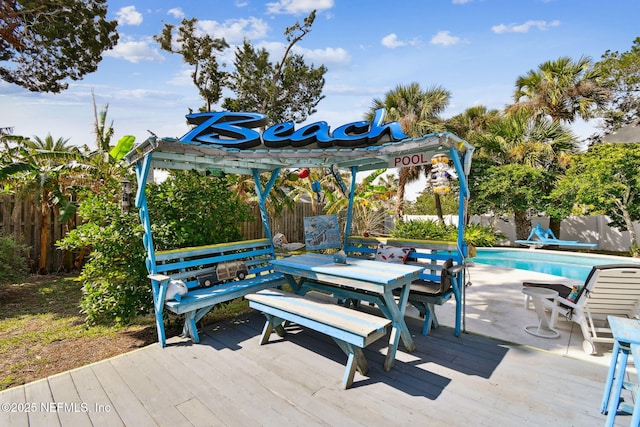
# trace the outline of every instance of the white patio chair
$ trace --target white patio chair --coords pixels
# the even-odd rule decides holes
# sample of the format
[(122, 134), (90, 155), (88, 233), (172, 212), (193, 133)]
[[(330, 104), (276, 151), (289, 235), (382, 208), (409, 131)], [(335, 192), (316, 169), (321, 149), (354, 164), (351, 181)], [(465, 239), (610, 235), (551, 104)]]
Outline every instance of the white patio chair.
[[(614, 343), (607, 320), (608, 315), (640, 319), (640, 264), (612, 264), (594, 266), (589, 275), (573, 300), (565, 292), (553, 299), (544, 300), (545, 307), (551, 311), (550, 327), (554, 327), (560, 314), (569, 320), (579, 324), (584, 338), (583, 349), (588, 354), (595, 354), (595, 343)], [(548, 284), (524, 282), (523, 286), (532, 286), (557, 288), (558, 284)]]

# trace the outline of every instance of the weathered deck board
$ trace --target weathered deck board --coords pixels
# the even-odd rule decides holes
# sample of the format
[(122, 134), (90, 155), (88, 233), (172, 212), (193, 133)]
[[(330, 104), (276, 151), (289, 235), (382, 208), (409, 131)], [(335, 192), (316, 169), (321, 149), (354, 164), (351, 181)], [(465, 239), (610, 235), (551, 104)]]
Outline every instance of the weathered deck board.
[[(87, 400), (83, 400), (76, 389), (70, 372), (66, 372), (50, 377), (48, 382), (52, 393), (52, 402), (64, 402), (70, 406), (63, 410), (57, 411), (61, 425), (71, 425), (71, 423), (79, 427), (88, 426), (93, 426), (90, 417), (89, 419)], [(103, 421), (102, 425), (106, 425)]]
[(134, 425), (142, 427), (150, 427), (155, 425), (141, 401), (137, 399), (134, 392), (122, 378), (121, 376), (125, 372), (119, 372), (113, 365), (113, 359), (91, 365), (91, 369), (103, 388), (106, 394), (109, 398), (109, 401), (95, 402), (100, 405), (109, 405), (108, 410), (117, 414), (120, 418), (123, 425), (129, 426)]
[[(400, 345), (394, 368), (387, 372), (382, 368), (386, 351), (385, 340), (380, 340), (364, 349), (371, 370), (366, 377), (356, 373), (352, 389), (342, 390), (339, 386), (346, 356), (331, 339), (322, 334), (292, 326), (284, 339), (273, 335), (268, 345), (258, 346), (258, 340), (265, 320), (262, 315), (251, 313), (228, 322), (207, 326), (201, 331), (202, 343), (197, 345), (175, 336), (164, 349), (156, 344), (143, 349), (0, 393), (0, 403), (37, 403), (38, 411), (26, 413), (0, 411), (0, 425), (22, 426), (33, 425), (73, 426), (84, 425), (167, 426), (214, 425), (247, 426), (322, 425), (333, 426), (420, 425), (479, 426), (512, 425), (524, 426), (557, 425), (601, 426), (605, 420), (599, 409), (606, 373), (605, 367), (471, 334), (455, 337), (448, 327), (437, 328), (427, 338), (420, 335), (420, 321), (408, 319), (409, 328), (415, 334), (416, 350), (409, 355)], [(40, 403), (87, 403), (89, 412), (41, 412)], [(617, 416), (616, 425), (628, 425), (629, 416)], [(97, 412), (94, 405), (108, 405), (109, 411)]]

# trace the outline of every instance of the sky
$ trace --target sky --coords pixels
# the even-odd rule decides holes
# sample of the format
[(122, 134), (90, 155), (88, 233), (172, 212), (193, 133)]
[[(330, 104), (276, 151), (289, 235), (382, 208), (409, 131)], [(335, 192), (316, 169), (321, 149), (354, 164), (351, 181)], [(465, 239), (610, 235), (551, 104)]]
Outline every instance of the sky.
[[(311, 31), (294, 47), (310, 64), (326, 66), (324, 97), (306, 123), (325, 121), (333, 128), (349, 122), (362, 120), (375, 98), (380, 98), (400, 84), (418, 83), (424, 89), (440, 85), (452, 93), (451, 102), (442, 117), (451, 117), (477, 105), (500, 109), (512, 102), (516, 79), (546, 61), (568, 56), (575, 60), (585, 55), (597, 62), (606, 51), (628, 52), (639, 35), (640, 0), (416, 0), (373, 1), (369, 0), (108, 0), (108, 19), (118, 19), (119, 44), (106, 53), (97, 71), (78, 81), (69, 81), (69, 89), (57, 94), (37, 93), (0, 81), (0, 127), (13, 127), (14, 135), (69, 139), (70, 145), (95, 147), (92, 92), (99, 109), (108, 104), (108, 120), (114, 127), (113, 144), (123, 135), (134, 135), (137, 143), (144, 141), (152, 132), (161, 137), (180, 137), (188, 131), (185, 119), (189, 109), (197, 110), (203, 103), (189, 77), (191, 69), (182, 62), (181, 56), (162, 51), (153, 39), (166, 24), (179, 25), (183, 18), (197, 18), (201, 29), (216, 37), (224, 37), (231, 47), (220, 56), (231, 71), (235, 48), (245, 39), (269, 51), (274, 62), (280, 58), (286, 44), (284, 30), (316, 9), (317, 15)], [(595, 131), (596, 122), (579, 122), (571, 127), (578, 138), (582, 140)]]

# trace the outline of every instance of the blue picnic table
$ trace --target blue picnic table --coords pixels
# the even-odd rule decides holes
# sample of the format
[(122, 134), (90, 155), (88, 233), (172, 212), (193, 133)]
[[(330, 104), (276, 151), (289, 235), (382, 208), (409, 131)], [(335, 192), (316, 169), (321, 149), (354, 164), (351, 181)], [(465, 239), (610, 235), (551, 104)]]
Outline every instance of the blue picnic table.
[[(405, 309), (407, 304), (411, 282), (418, 279), (422, 267), (412, 265), (389, 263), (348, 257), (345, 264), (335, 263), (331, 255), (312, 253), (302, 255), (298, 255), (270, 261), (274, 270), (283, 273), (295, 293), (302, 295), (313, 289), (328, 292), (341, 299), (352, 299), (368, 301), (376, 304), (385, 317), (392, 321), (392, 328), (384, 367), (386, 371), (393, 367), (400, 337), (406, 350), (411, 353), (415, 348), (415, 344), (404, 319)], [(398, 303), (393, 295), (396, 289), (400, 290)]]

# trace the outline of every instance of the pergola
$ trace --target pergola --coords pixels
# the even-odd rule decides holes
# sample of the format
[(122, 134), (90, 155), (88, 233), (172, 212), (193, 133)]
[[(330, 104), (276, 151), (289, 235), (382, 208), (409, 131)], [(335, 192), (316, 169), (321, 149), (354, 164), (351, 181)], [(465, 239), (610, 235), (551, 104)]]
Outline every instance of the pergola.
[[(255, 113), (210, 112), (187, 115), (188, 120), (196, 126), (182, 138), (161, 138), (153, 136), (144, 141), (127, 154), (126, 159), (130, 164), (135, 164), (138, 186), (135, 200), (145, 231), (144, 241), (149, 257), (153, 260), (153, 244), (145, 194), (147, 178), (151, 169), (167, 169), (213, 171), (251, 175), (255, 182), (259, 206), (266, 237), (272, 239), (266, 208), (266, 200), (282, 170), (304, 168), (325, 168), (331, 171), (349, 198), (347, 217), (344, 233), (345, 238), (350, 235), (357, 173), (384, 168), (428, 163), (433, 155), (446, 154), (452, 161), (459, 180), (459, 198), (458, 245), (463, 257), (467, 255), (467, 247), (464, 238), (465, 203), (469, 196), (467, 181), (474, 146), (450, 133), (432, 133), (419, 138), (407, 138), (397, 122), (383, 123), (384, 113), (382, 109), (377, 111), (371, 123), (365, 121), (346, 124), (331, 131), (325, 122), (314, 123), (296, 130), (293, 123), (276, 124), (260, 133), (252, 129), (265, 125), (266, 116)], [(340, 177), (340, 170), (348, 170), (351, 174), (350, 187), (346, 186)], [(268, 182), (263, 186), (260, 178), (261, 174), (268, 174)]]
[[(150, 274), (156, 273), (156, 260), (150, 219), (145, 192), (147, 181), (153, 169), (176, 170), (220, 171), (228, 173), (249, 175), (253, 177), (265, 236), (271, 243), (271, 253), (276, 256), (266, 206), (267, 198), (282, 170), (305, 168), (327, 168), (349, 199), (345, 226), (343, 247), (347, 247), (347, 240), (351, 233), (352, 219), (357, 173), (391, 167), (424, 165), (430, 163), (434, 156), (444, 154), (452, 161), (459, 183), (459, 200), (457, 246), (459, 263), (467, 257), (468, 249), (464, 236), (466, 205), (469, 195), (467, 182), (474, 146), (451, 133), (432, 133), (419, 138), (409, 138), (402, 131), (399, 122), (384, 123), (384, 109), (378, 109), (371, 122), (363, 121), (346, 124), (331, 130), (325, 122), (316, 122), (297, 129), (292, 122), (276, 124), (265, 129), (267, 119), (265, 114), (236, 112), (213, 112), (190, 114), (186, 118), (195, 127), (181, 138), (159, 138), (154, 135), (132, 149), (126, 156), (128, 163), (135, 166), (138, 185), (135, 200), (144, 230), (143, 243), (147, 253), (146, 264)], [(347, 169), (351, 175), (350, 186), (344, 183), (339, 173)], [(464, 313), (464, 291), (458, 308)], [(264, 186), (261, 178), (264, 173), (268, 178)]]

